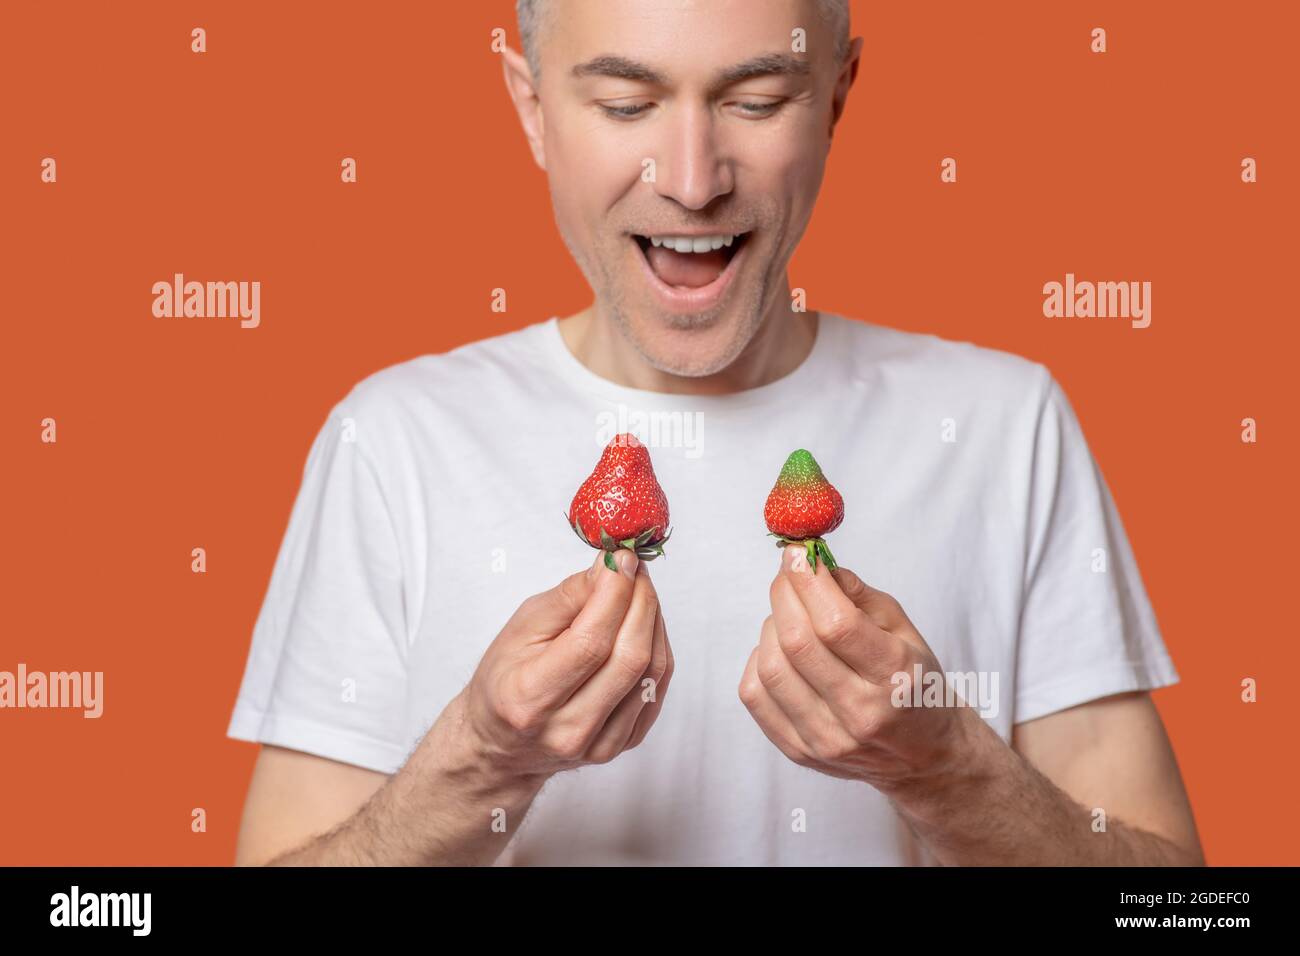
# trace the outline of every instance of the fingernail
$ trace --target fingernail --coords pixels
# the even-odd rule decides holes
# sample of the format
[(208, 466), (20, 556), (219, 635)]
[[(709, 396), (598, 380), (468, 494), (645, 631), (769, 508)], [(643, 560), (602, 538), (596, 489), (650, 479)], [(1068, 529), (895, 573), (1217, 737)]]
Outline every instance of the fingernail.
[(631, 550), (624, 548), (619, 548), (615, 556), (615, 560), (622, 572), (630, 578), (634, 578), (637, 570), (638, 561), (637, 557)]
[(805, 549), (800, 546), (790, 546), (785, 549), (785, 560), (786, 566), (792, 573), (805, 573), (809, 571)]

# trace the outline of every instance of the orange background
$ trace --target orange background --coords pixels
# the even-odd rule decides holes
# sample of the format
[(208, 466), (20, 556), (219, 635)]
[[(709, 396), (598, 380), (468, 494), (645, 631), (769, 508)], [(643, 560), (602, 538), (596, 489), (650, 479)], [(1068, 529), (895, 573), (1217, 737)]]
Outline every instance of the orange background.
[[(347, 4), (7, 2), (0, 23), (0, 72), (7, 92), (0, 159), (7, 308), (0, 416), (5, 498), (0, 669), (105, 671), (105, 716), (85, 721), (78, 711), (0, 710), (0, 864), (223, 864), (230, 861), (255, 747), (224, 737), (256, 618), (313, 437), (331, 405), (371, 371), (584, 307), (589, 293), (554, 229), (544, 176), (532, 163), (505, 92), (490, 30), (515, 27), (510, 2)], [(867, 37), (863, 65), (835, 144), (821, 201), (790, 274), (814, 307), (1019, 353), (1046, 364), (1066, 389), (1115, 496), (1182, 683), (1155, 695), (1177, 750), (1211, 864), (1299, 864), (1292, 681), (1300, 666), (1291, 600), (1295, 592), (1297, 126), (1297, 4), (854, 2), (854, 34)], [(151, 285), (180, 271), (189, 278), (262, 281), (262, 327), (241, 330), (237, 320), (153, 319)], [(1070, 271), (1085, 280), (1151, 280), (1153, 323), (1145, 330), (1118, 319), (1044, 319), (1041, 287)], [(943, 156), (959, 160), (958, 184), (939, 183)], [(339, 182), (342, 157), (358, 159), (359, 183)], [(1093, 26), (1107, 28), (1109, 53), (1088, 51)], [(1240, 680), (1258, 679), (1259, 703), (1240, 703)], [(192, 27), (207, 28), (208, 53), (189, 52)], [(492, 288), (508, 289), (510, 312), (489, 311)], [(1258, 160), (1260, 182), (1240, 182), (1242, 157)], [(58, 419), (58, 444), (39, 441), (43, 417)], [(208, 574), (189, 571), (193, 547), (208, 549)], [(58, 184), (39, 181), (44, 156), (58, 160)], [(1258, 420), (1258, 444), (1239, 441), (1244, 416)], [(207, 809), (207, 833), (190, 832), (193, 807)]]

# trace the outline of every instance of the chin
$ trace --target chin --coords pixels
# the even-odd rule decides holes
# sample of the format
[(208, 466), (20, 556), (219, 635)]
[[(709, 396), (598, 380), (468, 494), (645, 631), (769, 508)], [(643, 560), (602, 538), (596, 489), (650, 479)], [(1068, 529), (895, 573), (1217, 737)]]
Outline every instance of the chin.
[(743, 323), (735, 316), (704, 313), (692, 315), (677, 313), (655, 315), (648, 310), (623, 325), (643, 358), (659, 371), (684, 377), (698, 378), (714, 374), (721, 371), (731, 364), (744, 348), (749, 338)]

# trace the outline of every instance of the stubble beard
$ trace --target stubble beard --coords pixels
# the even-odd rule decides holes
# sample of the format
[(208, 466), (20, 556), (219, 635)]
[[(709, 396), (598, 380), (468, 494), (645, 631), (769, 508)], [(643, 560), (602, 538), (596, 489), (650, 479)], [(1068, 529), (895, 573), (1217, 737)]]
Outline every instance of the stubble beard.
[(730, 366), (753, 339), (762, 325), (765, 309), (765, 299), (761, 274), (759, 284), (743, 288), (735, 284), (730, 291), (731, 300), (714, 309), (692, 314), (661, 313), (652, 317), (652, 325), (686, 332), (705, 330), (718, 323), (728, 308), (738, 313), (740, 321), (724, 352), (713, 356), (674, 362), (656, 355), (640, 332), (638, 323), (632, 319), (637, 313), (627, 300), (624, 281), (606, 270), (604, 261), (597, 270), (571, 241), (564, 238), (571, 254), (595, 292), (597, 309), (612, 319), (623, 338), (635, 349), (642, 361), (661, 372), (682, 377), (699, 378), (715, 374)]

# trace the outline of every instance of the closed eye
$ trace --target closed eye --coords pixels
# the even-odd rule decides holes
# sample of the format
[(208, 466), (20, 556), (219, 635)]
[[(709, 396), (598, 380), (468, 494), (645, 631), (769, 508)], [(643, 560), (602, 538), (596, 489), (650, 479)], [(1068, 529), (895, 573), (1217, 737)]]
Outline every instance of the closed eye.
[(606, 114), (618, 118), (632, 118), (646, 111), (653, 104), (636, 104), (625, 106), (614, 107), (603, 104), (597, 104)]
[(754, 116), (768, 116), (773, 114), (783, 105), (785, 101), (779, 101), (766, 103), (748, 102), (739, 102), (736, 104), (740, 109), (743, 114)]
[[(744, 101), (735, 103), (741, 114), (750, 117), (764, 117), (772, 115), (786, 102), (781, 100), (774, 102), (752, 102)], [(609, 116), (620, 119), (631, 119), (643, 114), (655, 104), (647, 103), (622, 106), (611, 106), (604, 104), (596, 104)]]

